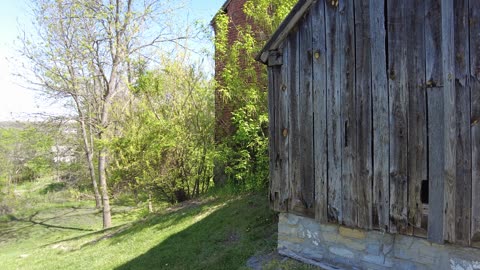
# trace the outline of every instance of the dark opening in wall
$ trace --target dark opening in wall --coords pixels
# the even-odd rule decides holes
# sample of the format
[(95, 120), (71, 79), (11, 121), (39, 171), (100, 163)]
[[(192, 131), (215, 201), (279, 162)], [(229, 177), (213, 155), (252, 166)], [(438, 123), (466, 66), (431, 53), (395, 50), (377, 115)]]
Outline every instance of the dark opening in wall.
[(424, 204), (428, 204), (429, 200), (429, 189), (428, 191), (429, 184), (428, 180), (423, 180), (421, 183), (421, 190), (420, 194), (421, 198), (421, 202)]

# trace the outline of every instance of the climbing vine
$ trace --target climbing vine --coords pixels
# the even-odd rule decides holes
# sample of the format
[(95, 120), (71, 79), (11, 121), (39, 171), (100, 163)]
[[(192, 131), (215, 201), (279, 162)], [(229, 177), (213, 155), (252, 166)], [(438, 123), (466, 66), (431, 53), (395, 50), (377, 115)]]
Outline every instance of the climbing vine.
[(261, 49), (268, 38), (286, 16), (296, 2), (295, 0), (248, 0), (245, 4), (243, 10), (247, 17), (247, 23), (243, 26), (234, 25), (238, 33), (237, 39), (230, 45), (228, 38), (231, 27), (228, 15), (224, 13), (217, 14), (215, 22), (216, 32), (215, 44), (216, 48), (216, 63), (222, 63), (223, 67), (217, 75), (217, 89), (220, 94), (223, 106), (229, 106), (232, 112), (231, 121), (234, 133), (222, 139), (218, 146), (217, 164), (221, 163), (228, 183), (245, 190), (260, 189), (268, 186), (268, 132), (267, 87), (267, 77), (265, 67), (255, 61), (255, 56)]

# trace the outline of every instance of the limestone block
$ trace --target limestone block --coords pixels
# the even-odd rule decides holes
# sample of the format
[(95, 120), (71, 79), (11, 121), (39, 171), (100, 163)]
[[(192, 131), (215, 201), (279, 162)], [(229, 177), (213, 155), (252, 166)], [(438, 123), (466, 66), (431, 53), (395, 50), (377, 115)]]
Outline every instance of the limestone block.
[(329, 250), (332, 254), (346, 258), (351, 259), (355, 258), (354, 257), (354, 253), (351, 251), (347, 249), (339, 247), (330, 247)]
[(392, 261), (384, 256), (382, 255), (364, 255), (362, 258), (362, 260), (373, 264), (385, 267), (391, 267), (394, 265)]
[(301, 217), (291, 214), (287, 214), (287, 224), (292, 225), (297, 225)]
[(361, 230), (348, 228), (346, 227), (340, 227), (339, 230), (340, 235), (347, 237), (359, 239), (365, 239), (366, 235), (366, 232)]
[(339, 236), (337, 239), (337, 243), (342, 244), (347, 248), (350, 249), (354, 249), (360, 251), (362, 251), (366, 249), (366, 243), (363, 241), (357, 241), (353, 239)]

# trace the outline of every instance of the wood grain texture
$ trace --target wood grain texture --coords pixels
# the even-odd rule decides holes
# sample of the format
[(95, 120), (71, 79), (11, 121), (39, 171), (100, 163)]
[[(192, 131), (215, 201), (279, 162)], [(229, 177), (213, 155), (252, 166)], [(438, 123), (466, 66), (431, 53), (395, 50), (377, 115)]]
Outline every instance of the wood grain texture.
[(444, 226), (444, 240), (454, 244), (455, 240), (455, 211), (456, 189), (455, 185), (456, 167), (456, 163), (455, 120), (455, 84), (454, 80), (455, 66), (455, 53), (449, 53), (454, 51), (454, 6), (452, 1), (442, 0), (441, 16), (442, 20), (441, 26), (442, 28), (442, 60), (444, 65), (443, 80), (444, 106), (444, 131), (445, 135), (444, 140), (445, 162), (444, 166), (445, 176), (445, 192), (444, 211), (445, 215)]
[(355, 152), (356, 164), (355, 170), (356, 172), (354, 181), (356, 185), (356, 197), (357, 201), (355, 206), (357, 209), (357, 226), (361, 228), (368, 229), (372, 229), (372, 207), (373, 203), (372, 196), (373, 167), (372, 146), (372, 98), (371, 94), (372, 84), (372, 65), (370, 21), (370, 1), (355, 1), (354, 13), (355, 23), (355, 105), (355, 118), (357, 131), (356, 134), (351, 134), (356, 136), (356, 148)]
[(389, 98), (390, 126), (390, 232), (395, 233), (406, 233), (408, 228), (407, 212), (408, 192), (407, 164), (408, 144), (408, 102), (407, 79), (407, 65), (406, 61), (407, 49), (407, 39), (405, 1), (387, 1), (388, 57)]
[[(289, 151), (290, 145), (290, 136), (284, 136), (285, 132), (290, 129), (289, 112), (289, 104), (290, 100), (289, 95), (290, 91), (289, 87), (289, 70), (288, 65), (283, 64), (280, 68), (276, 67), (273, 69), (274, 71), (275, 84), (277, 104), (276, 109), (275, 125), (277, 149), (278, 149), (275, 161), (276, 166), (280, 180), (280, 196), (279, 207), (281, 211), (288, 211), (289, 204), (289, 200), (291, 196), (291, 181), (289, 177), (289, 169), (291, 156)], [(282, 51), (283, 53), (283, 61), (289, 62), (290, 52), (289, 44), (285, 41), (285, 46)]]
[(419, 236), (422, 231), (428, 230), (425, 225), (422, 229), (423, 204), (421, 200), (422, 182), (427, 180), (427, 129), (426, 94), (425, 71), (425, 8), (423, 0), (406, 0), (405, 6), (408, 33), (407, 38), (407, 70), (408, 110), (408, 213), (408, 217), (409, 227), (408, 234), (414, 234), (415, 230)]
[(441, 42), (442, 38), (441, 23), (441, 0), (427, 0), (425, 3), (425, 32), (426, 60), (426, 74), (428, 118), (428, 140), (429, 196), (428, 235), (428, 239), (433, 242), (442, 243), (443, 239), (444, 215), (443, 216), (444, 194), (444, 136), (444, 121), (443, 98), (443, 72), (442, 49)]
[(480, 247), (480, 33), (480, 1), (469, 0), (469, 27), (470, 33), (469, 37), (470, 47), (470, 83), (471, 95), (471, 117), (470, 121), (472, 146), (472, 195), (471, 244), (476, 247)]
[(289, 206), (291, 212), (306, 216), (306, 209), (303, 200), (303, 177), (304, 173), (302, 169), (301, 158), (301, 127), (302, 123), (300, 121), (300, 105), (299, 68), (299, 35), (298, 28), (295, 28), (288, 38), (289, 46), (290, 50), (289, 55), (289, 62), (288, 66), (289, 72), (289, 117), (290, 129), (287, 131), (289, 139), (289, 152), (290, 156), (289, 171), (289, 178), (291, 186), (291, 194)]
[(341, 114), (342, 108), (341, 99), (341, 83), (343, 74), (341, 72), (341, 59), (342, 55), (340, 37), (341, 37), (340, 18), (340, 14), (338, 8), (327, 1), (325, 10), (326, 22), (326, 48), (327, 70), (327, 130), (328, 160), (328, 221), (341, 223), (343, 219), (342, 198), (342, 125)]
[(314, 151), (315, 173), (315, 216), (317, 220), (323, 223), (327, 221), (327, 208), (328, 204), (327, 195), (327, 159), (327, 98), (326, 91), (327, 73), (326, 48), (325, 1), (318, 1), (312, 9), (310, 17), (313, 31), (312, 33), (313, 65), (313, 105), (314, 121), (313, 125), (314, 131)]
[(270, 156), (270, 204), (274, 211), (281, 211), (280, 203), (281, 193), (280, 191), (281, 187), (279, 170), (279, 166), (277, 156), (279, 156), (278, 147), (278, 142), (279, 138), (275, 131), (278, 127), (277, 110), (278, 105), (279, 107), (277, 93), (278, 95), (278, 76), (275, 75), (274, 67), (268, 67), (268, 78), (269, 82), (268, 93), (268, 103), (273, 105), (269, 106), (269, 120), (270, 124), (269, 128), (270, 132), (270, 141), (269, 139), (270, 148), (269, 152)]
[(306, 211), (309, 216), (314, 216), (314, 197), (315, 191), (313, 141), (313, 115), (312, 68), (312, 32), (311, 21), (307, 12), (304, 19), (299, 23), (299, 67), (299, 113), (298, 118), (299, 128), (298, 132), (299, 140), (299, 154), (298, 158), (300, 161), (300, 179), (302, 183), (302, 196), (301, 200)]
[(373, 127), (373, 167), (374, 171), (373, 176), (373, 205), (372, 224), (374, 228), (384, 231), (389, 231), (389, 137), (389, 114), (387, 68), (386, 49), (385, 43), (386, 39), (385, 13), (384, 10), (385, 1), (381, 0), (370, 0), (370, 35), (372, 36), (371, 47), (372, 64), (371, 68), (372, 72), (372, 91)]
[(340, 82), (341, 110), (341, 116), (342, 130), (341, 134), (342, 146), (342, 201), (343, 219), (342, 223), (347, 226), (353, 227), (358, 224), (358, 195), (357, 170), (358, 166), (356, 153), (357, 145), (356, 135), (357, 133), (357, 127), (355, 105), (355, 54), (354, 31), (354, 7), (353, 0), (346, 0), (339, 3), (338, 9), (341, 10), (338, 23), (340, 28), (340, 47), (338, 48), (341, 52), (340, 57), (340, 67), (339, 72), (342, 76)]
[(276, 165), (276, 158), (278, 150), (277, 145), (277, 137), (275, 133), (276, 126), (275, 121), (276, 115), (275, 111), (278, 104), (278, 99), (275, 98), (276, 91), (277, 87), (276, 79), (274, 75), (273, 67), (268, 67), (268, 78), (269, 82), (268, 89), (268, 99), (269, 121), (269, 175), (270, 179), (269, 183), (270, 199), (270, 205), (274, 211), (280, 211), (279, 203), (280, 197), (280, 180), (278, 172), (278, 168)]
[(455, 206), (455, 243), (463, 245), (469, 245), (471, 238), (471, 202), (472, 197), (471, 152), (470, 115), (470, 90), (469, 65), (469, 43), (468, 0), (456, 0), (454, 6), (454, 47), (455, 87), (454, 91), (455, 99), (454, 109), (455, 121), (454, 120), (455, 130), (453, 136), (455, 144), (455, 201), (453, 202)]

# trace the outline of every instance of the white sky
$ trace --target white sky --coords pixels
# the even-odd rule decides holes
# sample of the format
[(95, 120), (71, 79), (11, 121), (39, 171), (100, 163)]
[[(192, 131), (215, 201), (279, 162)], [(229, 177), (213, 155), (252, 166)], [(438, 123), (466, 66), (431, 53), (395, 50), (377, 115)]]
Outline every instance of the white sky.
[[(18, 68), (19, 58), (14, 48), (14, 43), (19, 33), (20, 25), (28, 26), (31, 19), (27, 7), (28, 0), (0, 0), (0, 121), (5, 121), (33, 119), (35, 114), (61, 114), (63, 110), (60, 105), (55, 105), (47, 101), (40, 98), (36, 93), (21, 86), (22, 82), (18, 78), (13, 75)], [(198, 19), (207, 24), (225, 1), (226, 0), (190, 0), (189, 11), (189, 20), (193, 21)]]

